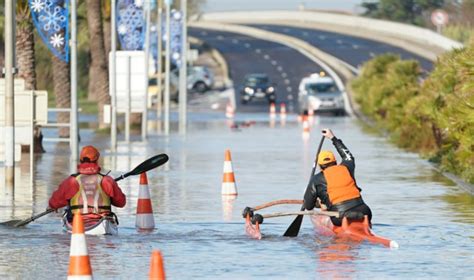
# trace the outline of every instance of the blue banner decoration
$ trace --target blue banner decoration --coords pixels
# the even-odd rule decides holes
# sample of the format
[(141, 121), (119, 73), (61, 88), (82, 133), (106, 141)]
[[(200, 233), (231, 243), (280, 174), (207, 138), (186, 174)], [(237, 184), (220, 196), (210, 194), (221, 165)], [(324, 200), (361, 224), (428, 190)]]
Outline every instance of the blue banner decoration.
[[(175, 10), (171, 10), (170, 27), (170, 31), (171, 39), (170, 44), (171, 54), (170, 52), (172, 63), (179, 67), (181, 66), (182, 58), (181, 59), (182, 37), (182, 27), (183, 21), (182, 12)], [(166, 18), (163, 17), (162, 27), (163, 41), (165, 43), (167, 39), (166, 28)]]
[(145, 36), (146, 26), (144, 15), (143, 7), (145, 0), (119, 0), (117, 4), (117, 30), (122, 50), (143, 50)]
[(29, 0), (29, 6), (32, 18), (38, 33), (45, 44), (55, 56), (64, 61), (69, 62), (69, 17), (68, 4), (69, 0)]

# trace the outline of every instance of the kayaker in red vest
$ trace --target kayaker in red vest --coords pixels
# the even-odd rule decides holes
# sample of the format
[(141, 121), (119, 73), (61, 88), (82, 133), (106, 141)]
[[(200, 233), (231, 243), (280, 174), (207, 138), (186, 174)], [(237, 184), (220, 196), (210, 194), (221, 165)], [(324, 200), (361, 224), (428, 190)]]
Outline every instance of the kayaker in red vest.
[(86, 146), (81, 150), (80, 157), (80, 163), (78, 166), (78, 173), (70, 176), (61, 183), (50, 199), (48, 208), (57, 209), (67, 206), (69, 214), (73, 214), (80, 211), (83, 215), (90, 214), (106, 214), (111, 212), (111, 206), (120, 207), (124, 207), (126, 203), (126, 198), (116, 182), (112, 177), (100, 173), (101, 168), (97, 162), (100, 155), (99, 151), (93, 146)]
[(340, 226), (342, 221), (342, 217), (346, 216), (350, 219), (358, 219), (363, 218), (363, 215), (367, 215), (370, 221), (372, 217), (371, 210), (364, 202), (360, 194), (361, 190), (357, 185), (354, 176), (355, 164), (353, 155), (343, 143), (340, 139), (336, 138), (330, 129), (324, 129), (322, 135), (331, 140), (337, 151), (342, 158), (342, 162), (338, 165), (334, 155), (331, 151), (321, 151), (318, 157), (317, 162), (322, 171), (313, 176), (306, 190), (304, 197), (304, 206), (307, 210), (311, 210), (316, 207), (333, 211), (337, 211), (341, 214), (341, 218), (330, 217), (334, 225)]

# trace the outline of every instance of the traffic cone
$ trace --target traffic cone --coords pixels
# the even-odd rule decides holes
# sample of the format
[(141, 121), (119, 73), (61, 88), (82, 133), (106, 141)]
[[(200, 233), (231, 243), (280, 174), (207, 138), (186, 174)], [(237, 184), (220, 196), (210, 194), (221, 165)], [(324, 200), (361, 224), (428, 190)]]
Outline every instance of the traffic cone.
[(234, 116), (235, 111), (233, 107), (229, 102), (226, 106), (226, 117), (229, 118), (233, 118)]
[(229, 151), (228, 148), (225, 153), (225, 158), (223, 170), (224, 175), (223, 173), (222, 192), (221, 190), (222, 195), (237, 195), (237, 191), (236, 187), (234, 174), (232, 166), (230, 149)]
[(146, 173), (140, 173), (140, 182), (138, 200), (137, 204), (136, 221), (136, 228), (141, 229), (154, 229), (155, 225), (150, 194), (148, 186), (148, 182)]
[(285, 103), (281, 103), (280, 106), (280, 117), (284, 118), (285, 116), (286, 118), (286, 105)]
[(70, 253), (70, 258), (68, 275), (67, 279), (71, 280), (76, 279), (92, 279), (92, 271), (89, 256), (87, 250), (86, 238), (84, 232), (84, 225), (82, 217), (80, 213), (75, 213), (73, 220), (73, 225), (71, 238)]
[(275, 118), (276, 116), (276, 108), (275, 103), (272, 102), (270, 105), (270, 116), (271, 118)]
[(164, 268), (163, 259), (161, 252), (158, 250), (154, 250), (152, 253), (150, 268), (149, 275), (149, 279), (152, 280), (163, 280), (167, 277), (165, 277), (165, 272)]

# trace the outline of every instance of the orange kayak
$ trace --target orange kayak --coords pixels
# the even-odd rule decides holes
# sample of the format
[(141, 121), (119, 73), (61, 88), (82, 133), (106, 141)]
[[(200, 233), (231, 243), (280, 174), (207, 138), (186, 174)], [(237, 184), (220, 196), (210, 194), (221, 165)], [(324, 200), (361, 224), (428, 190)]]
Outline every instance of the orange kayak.
[(351, 221), (344, 217), (341, 226), (336, 226), (332, 224), (330, 217), (326, 216), (318, 215), (312, 215), (311, 219), (316, 231), (322, 235), (331, 236), (335, 235), (339, 238), (347, 238), (351, 240), (358, 241), (363, 241), (365, 240), (374, 243), (383, 245), (387, 247), (394, 248), (398, 248), (399, 246), (397, 242), (374, 234), (370, 228), (369, 222), (367, 216), (365, 216), (363, 221)]

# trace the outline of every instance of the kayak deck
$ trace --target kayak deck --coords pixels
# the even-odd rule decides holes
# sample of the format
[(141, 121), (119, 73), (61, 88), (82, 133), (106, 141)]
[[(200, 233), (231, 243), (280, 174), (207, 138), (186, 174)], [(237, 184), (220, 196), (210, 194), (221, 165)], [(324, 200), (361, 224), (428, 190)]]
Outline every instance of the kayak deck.
[(394, 248), (398, 248), (399, 246), (397, 242), (377, 235), (372, 232), (367, 216), (364, 216), (364, 219), (362, 221), (358, 220), (349, 220), (344, 216), (341, 226), (337, 226), (333, 225), (329, 217), (314, 215), (311, 217), (313, 224), (315, 228), (318, 232), (320, 234), (329, 236), (334, 235), (341, 238), (347, 238), (356, 241), (362, 241), (366, 240), (370, 242), (383, 245), (387, 247)]
[[(114, 218), (110, 216), (92, 215), (94, 216), (86, 215), (84, 217), (84, 228), (85, 234), (92, 235), (114, 235), (118, 234), (118, 224)], [(62, 220), (63, 224), (63, 230), (69, 233), (72, 233), (72, 224), (68, 221), (65, 215)]]

